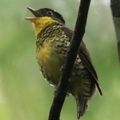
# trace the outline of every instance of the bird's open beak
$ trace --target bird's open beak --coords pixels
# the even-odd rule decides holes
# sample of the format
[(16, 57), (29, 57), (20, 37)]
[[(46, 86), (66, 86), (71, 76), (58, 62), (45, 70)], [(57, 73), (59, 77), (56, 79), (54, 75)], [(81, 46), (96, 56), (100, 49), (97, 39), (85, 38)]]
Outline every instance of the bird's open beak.
[(34, 8), (27, 7), (28, 10), (36, 17), (40, 17), (40, 15), (37, 11), (37, 10), (32, 9)]

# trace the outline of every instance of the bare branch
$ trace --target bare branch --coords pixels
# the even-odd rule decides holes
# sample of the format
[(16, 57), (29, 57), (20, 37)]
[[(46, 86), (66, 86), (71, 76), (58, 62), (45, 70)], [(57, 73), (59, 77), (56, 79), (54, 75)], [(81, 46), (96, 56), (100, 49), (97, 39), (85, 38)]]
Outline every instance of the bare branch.
[(65, 65), (63, 67), (63, 71), (61, 77), (59, 81), (58, 88), (56, 91), (56, 94), (53, 101), (50, 111), (49, 116), (49, 120), (59, 120), (61, 110), (66, 96), (66, 92), (68, 87), (70, 75), (71, 75), (72, 70), (77, 54), (78, 50), (84, 34), (85, 33), (85, 29), (87, 18), (87, 16), (89, 8), (90, 2), (92, 0), (81, 0), (78, 13), (78, 17), (76, 23), (74, 35), (73, 34), (72, 40), (70, 45), (70, 49), (69, 49), (65, 63)]

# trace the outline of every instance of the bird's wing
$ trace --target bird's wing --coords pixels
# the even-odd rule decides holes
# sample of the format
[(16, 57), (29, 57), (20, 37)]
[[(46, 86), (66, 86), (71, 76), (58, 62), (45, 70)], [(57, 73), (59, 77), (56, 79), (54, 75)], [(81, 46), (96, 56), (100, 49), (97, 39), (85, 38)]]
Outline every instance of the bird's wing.
[[(80, 48), (78, 53), (81, 60), (84, 64), (85, 66), (88, 70), (93, 78), (94, 81), (97, 87), (100, 94), (101, 96), (102, 94), (102, 92), (100, 86), (98, 82), (98, 79), (97, 74), (93, 66), (89, 53), (84, 42), (82, 40), (80, 47)], [(69, 40), (73, 39), (72, 38), (72, 34), (73, 36), (74, 31), (69, 28), (65, 27), (67, 26), (62, 26), (64, 27), (62, 28), (67, 36), (69, 37)]]

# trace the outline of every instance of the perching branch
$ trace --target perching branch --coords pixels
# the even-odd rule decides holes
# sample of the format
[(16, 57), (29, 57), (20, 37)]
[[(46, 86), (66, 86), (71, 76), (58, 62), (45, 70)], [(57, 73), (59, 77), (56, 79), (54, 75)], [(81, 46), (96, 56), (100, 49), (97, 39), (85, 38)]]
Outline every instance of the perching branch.
[(55, 94), (54, 98), (50, 111), (49, 115), (49, 119), (47, 120), (59, 120), (61, 110), (66, 96), (67, 88), (68, 90), (69, 79), (71, 75), (72, 70), (77, 54), (78, 50), (84, 34), (85, 33), (85, 29), (87, 18), (87, 16), (89, 8), (90, 2), (92, 0), (81, 0), (78, 13), (78, 17), (76, 22), (74, 36), (73, 34), (72, 40), (70, 45), (70, 49), (69, 49), (65, 63), (65, 65), (63, 67), (63, 71), (61, 77), (59, 81), (58, 87), (56, 91), (56, 96)]
[(115, 28), (115, 31), (117, 39), (118, 53), (119, 61), (120, 63), (120, 0), (111, 0), (111, 7), (113, 20)]

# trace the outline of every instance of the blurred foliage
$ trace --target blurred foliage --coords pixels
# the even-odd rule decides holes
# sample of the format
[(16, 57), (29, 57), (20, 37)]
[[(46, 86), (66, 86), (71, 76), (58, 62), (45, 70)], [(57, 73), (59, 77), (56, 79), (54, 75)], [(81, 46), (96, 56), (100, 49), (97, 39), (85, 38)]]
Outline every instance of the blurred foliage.
[[(32, 26), (29, 22), (24, 20), (24, 16), (32, 16), (30, 12), (26, 9), (26, 5), (36, 9), (44, 7), (49, 7), (55, 9), (61, 13), (64, 17), (66, 21), (67, 26), (74, 28), (74, 26), (76, 19), (79, 2), (78, 0), (51, 0), (47, 1), (43, 0), (29, 1), (19, 1), (11, 0), (9, 4), (7, 0), (1, 0), (0, 9), (0, 58), (0, 120), (46, 120), (48, 117), (49, 111), (53, 98), (54, 88), (49, 86), (42, 76), (38, 69), (36, 62), (35, 53), (35, 36), (33, 31)], [(86, 113), (82, 119), (85, 120), (89, 119), (96, 120), (103, 120), (111, 119), (120, 120), (119, 114), (120, 108), (119, 104), (120, 98), (119, 88), (120, 82), (120, 67), (118, 61), (116, 40), (114, 31), (114, 27), (112, 21), (111, 12), (109, 6), (108, 0), (103, 1), (96, 0), (92, 0), (87, 23), (86, 32), (84, 38), (88, 48), (91, 54), (92, 59), (98, 74), (100, 83), (103, 91), (103, 97), (100, 97), (97, 92), (96, 95), (89, 103), (89, 109)], [(68, 96), (65, 101), (61, 116), (61, 120), (71, 120), (76, 119), (76, 104), (72, 96)]]

